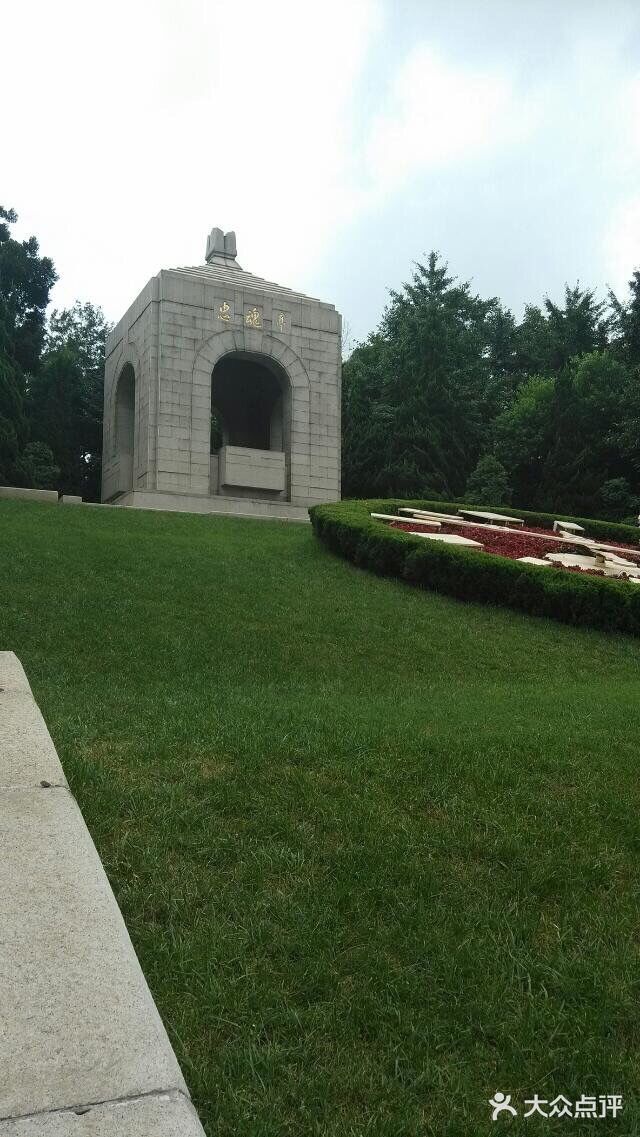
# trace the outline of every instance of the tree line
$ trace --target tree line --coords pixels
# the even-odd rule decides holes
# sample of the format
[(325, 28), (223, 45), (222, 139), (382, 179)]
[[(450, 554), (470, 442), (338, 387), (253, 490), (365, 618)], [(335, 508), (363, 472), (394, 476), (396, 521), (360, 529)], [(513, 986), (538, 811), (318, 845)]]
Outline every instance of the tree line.
[(392, 496), (458, 499), (618, 519), (633, 519), (640, 509), (640, 272), (633, 273), (627, 298), (619, 300), (610, 290), (606, 302), (598, 301), (593, 290), (567, 286), (563, 304), (528, 305), (520, 321), (496, 298), (485, 300), (472, 293), (469, 283), (456, 281), (435, 252), (423, 263), (416, 264), (411, 281), (392, 293), (379, 328), (354, 350), (343, 366), (343, 492), (345, 496)]
[(89, 303), (76, 302), (71, 308), (54, 311), (46, 318), (50, 291), (58, 278), (51, 258), (41, 256), (35, 236), (21, 242), (12, 237), (11, 228), (18, 219), (14, 210), (0, 207), (0, 484), (52, 488), (92, 500), (99, 500), (101, 461), (104, 360), (104, 346), (108, 327), (101, 309)]
[[(378, 329), (353, 351), (343, 366), (343, 492), (345, 496), (396, 496), (467, 500), (622, 520), (634, 518), (640, 507), (640, 272), (634, 272), (624, 300), (609, 292), (604, 303), (589, 288), (566, 287), (563, 304), (528, 305), (519, 321), (497, 298), (483, 299), (473, 293), (469, 283), (456, 280), (435, 252), (424, 263), (416, 263), (410, 282), (393, 292)], [(16, 212), (0, 207), (0, 484), (49, 487), (98, 501), (100, 488), (105, 340), (109, 327), (100, 308), (84, 302), (46, 316), (50, 292), (58, 277), (51, 259), (40, 255), (37, 239), (18, 241), (10, 234)]]

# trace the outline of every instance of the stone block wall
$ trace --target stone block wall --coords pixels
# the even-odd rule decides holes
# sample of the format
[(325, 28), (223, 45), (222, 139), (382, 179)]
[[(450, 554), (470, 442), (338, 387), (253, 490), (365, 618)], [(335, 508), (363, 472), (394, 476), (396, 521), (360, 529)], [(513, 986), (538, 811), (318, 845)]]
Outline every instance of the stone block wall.
[[(156, 417), (158, 348), (158, 281), (152, 279), (113, 330), (106, 344), (103, 443), (102, 499), (107, 501), (128, 489), (152, 489), (155, 482), (156, 441), (155, 423)], [(118, 382), (127, 364), (133, 367), (135, 381), (133, 485), (127, 487), (122, 480), (121, 457), (117, 448), (116, 425), (116, 402)]]
[(164, 270), (150, 282), (108, 338), (105, 401), (103, 501), (121, 492), (119, 460), (115, 445), (115, 396), (117, 381), (125, 363), (132, 362), (136, 377), (136, 455), (132, 489), (208, 496), (211, 491), (210, 424), (212, 371), (219, 359), (231, 352), (251, 353), (285, 371), (288, 385), (283, 446), (287, 454), (287, 499), (300, 506), (340, 498), (340, 403), (341, 319), (332, 306), (258, 282), (242, 272), (208, 274), (203, 270)]
[(267, 451), (229, 446), (224, 446), (220, 453), (220, 487), (228, 487), (232, 490), (237, 487), (259, 489), (277, 493), (284, 489), (286, 472), (284, 453), (276, 451)]

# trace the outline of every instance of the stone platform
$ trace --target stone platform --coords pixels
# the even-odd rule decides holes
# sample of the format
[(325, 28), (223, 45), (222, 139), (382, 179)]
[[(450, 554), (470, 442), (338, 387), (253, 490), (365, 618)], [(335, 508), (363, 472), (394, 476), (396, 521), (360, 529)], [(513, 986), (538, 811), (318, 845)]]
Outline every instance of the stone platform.
[(191, 495), (156, 491), (132, 491), (121, 496), (113, 503), (113, 507), (160, 510), (205, 514), (219, 514), (244, 517), (309, 523), (307, 506), (296, 506), (284, 501), (268, 501), (243, 497)]

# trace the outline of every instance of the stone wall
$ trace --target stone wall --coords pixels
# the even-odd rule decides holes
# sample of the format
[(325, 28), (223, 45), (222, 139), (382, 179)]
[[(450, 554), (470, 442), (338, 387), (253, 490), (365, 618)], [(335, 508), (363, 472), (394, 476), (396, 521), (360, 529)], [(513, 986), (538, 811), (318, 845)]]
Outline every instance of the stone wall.
[(283, 452), (258, 450), (224, 445), (220, 452), (219, 482), (221, 488), (225, 487), (232, 490), (238, 487), (263, 490), (276, 493), (284, 490), (286, 473), (285, 466), (285, 456)]
[[(129, 489), (145, 489), (155, 487), (159, 293), (157, 278), (150, 281), (134, 303), (113, 330), (106, 342), (103, 438), (102, 499), (106, 501)], [(118, 382), (127, 363), (133, 367), (135, 379), (135, 407), (134, 411), (135, 457), (132, 485), (127, 487), (121, 479), (121, 463), (116, 444), (116, 399)]]
[(291, 502), (301, 506), (340, 498), (340, 388), (341, 320), (333, 307), (300, 295), (241, 284), (244, 273), (230, 273), (228, 285), (219, 275), (207, 280), (205, 270), (166, 270), (151, 280), (108, 339), (105, 393), (103, 500), (107, 500), (120, 490), (118, 457), (114, 450), (115, 398), (118, 379), (126, 362), (132, 362), (136, 375), (136, 436), (139, 446), (132, 488), (196, 495), (210, 494), (210, 437), (211, 375), (216, 362), (229, 352), (247, 352), (275, 362), (285, 371), (289, 386), (284, 445), (288, 453), (288, 495)]

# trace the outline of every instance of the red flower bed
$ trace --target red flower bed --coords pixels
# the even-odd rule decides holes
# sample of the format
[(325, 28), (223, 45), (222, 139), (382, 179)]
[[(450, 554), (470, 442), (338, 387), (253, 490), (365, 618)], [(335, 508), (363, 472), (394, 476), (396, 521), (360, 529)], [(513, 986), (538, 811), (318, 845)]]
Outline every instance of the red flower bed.
[(515, 559), (527, 556), (543, 558), (547, 552), (561, 551), (561, 545), (547, 536), (534, 535), (522, 532), (502, 531), (481, 526), (461, 527), (452, 525), (443, 526), (443, 532), (459, 533), (483, 544), (485, 551)]
[[(493, 529), (482, 526), (455, 525), (451, 523), (443, 523), (441, 529), (437, 532), (458, 534), (481, 542), (487, 552), (493, 553), (515, 559), (525, 556), (543, 557), (546, 552), (557, 551), (561, 548), (558, 542), (543, 536)], [(424, 527), (415, 525), (410, 521), (392, 522), (393, 527), (408, 532), (426, 532)]]
[[(533, 557), (544, 559), (548, 552), (571, 552), (572, 544), (570, 536), (562, 542), (549, 537), (548, 531), (537, 527), (521, 531), (506, 530), (480, 525), (456, 525), (455, 523), (443, 522), (438, 532), (458, 534), (480, 542), (483, 546), (485, 551), (517, 560), (523, 557)], [(423, 527), (415, 524), (409, 519), (400, 519), (392, 523), (392, 527), (408, 532), (418, 533), (428, 531)], [(615, 544), (620, 553), (635, 553), (637, 557), (640, 551), (637, 547)], [(606, 575), (596, 569), (583, 569), (578, 566), (572, 566), (570, 571), (587, 572), (593, 575)], [(587, 549), (580, 549), (580, 552), (588, 553)]]

